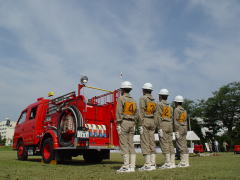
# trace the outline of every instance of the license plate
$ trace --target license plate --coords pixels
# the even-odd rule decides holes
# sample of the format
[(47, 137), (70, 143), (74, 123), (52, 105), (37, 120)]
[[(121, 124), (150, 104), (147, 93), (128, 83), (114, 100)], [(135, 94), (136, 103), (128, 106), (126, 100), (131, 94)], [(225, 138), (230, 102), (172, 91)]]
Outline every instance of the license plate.
[(29, 156), (33, 155), (33, 150), (32, 149), (28, 149), (28, 154)]
[(89, 138), (89, 132), (88, 131), (84, 131), (78, 130), (77, 133), (77, 137), (80, 138)]

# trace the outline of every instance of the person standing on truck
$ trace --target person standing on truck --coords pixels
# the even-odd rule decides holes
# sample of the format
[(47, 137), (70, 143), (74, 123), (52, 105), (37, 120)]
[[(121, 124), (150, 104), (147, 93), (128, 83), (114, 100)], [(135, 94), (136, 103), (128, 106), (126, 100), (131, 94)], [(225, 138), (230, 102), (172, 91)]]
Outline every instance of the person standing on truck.
[(136, 102), (129, 94), (132, 89), (132, 85), (129, 81), (125, 81), (121, 83), (121, 96), (118, 98), (117, 103), (116, 111), (117, 123), (117, 129), (119, 137), (120, 150), (121, 150), (123, 158), (123, 162), (124, 160), (122, 167), (116, 172), (135, 172), (135, 168), (136, 154), (133, 142), (133, 137), (134, 137), (136, 121), (138, 120), (138, 111)]
[(162, 152), (165, 157), (165, 163), (159, 168), (163, 169), (170, 168), (174, 168), (176, 167), (175, 162), (175, 154), (173, 142), (173, 109), (169, 104), (167, 101), (167, 99), (169, 95), (169, 91), (166, 89), (161, 89), (159, 92), (159, 101), (161, 101), (157, 104), (158, 120), (158, 133), (159, 137), (160, 145)]
[(187, 132), (187, 114), (186, 110), (182, 107), (182, 102), (183, 104), (184, 100), (183, 96), (177, 95), (174, 100), (175, 104), (174, 117), (174, 122), (176, 138), (176, 143), (179, 148), (180, 152), (180, 158), (181, 160), (179, 164), (178, 163), (178, 167), (188, 167), (189, 165), (189, 157), (187, 145), (187, 138), (186, 140)]
[(153, 98), (151, 94), (153, 90), (153, 87), (151, 83), (145, 83), (142, 88), (143, 92), (143, 96), (140, 98), (139, 109), (139, 118), (140, 116), (139, 128), (141, 144), (141, 149), (145, 160), (145, 164), (138, 170), (142, 171), (146, 171), (145, 170), (149, 171), (157, 169), (156, 168), (156, 164), (155, 160), (156, 158), (155, 153), (156, 155), (155, 146), (155, 139), (154, 134), (156, 127), (157, 114), (156, 111), (156, 103)]

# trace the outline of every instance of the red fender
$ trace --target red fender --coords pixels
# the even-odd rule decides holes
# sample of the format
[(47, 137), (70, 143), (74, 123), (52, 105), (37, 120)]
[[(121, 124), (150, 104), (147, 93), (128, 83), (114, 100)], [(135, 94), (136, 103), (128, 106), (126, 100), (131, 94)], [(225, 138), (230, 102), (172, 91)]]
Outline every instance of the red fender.
[[(53, 130), (47, 130), (43, 136), (43, 140), (45, 136), (50, 135), (52, 137), (53, 141), (53, 145), (54, 149), (58, 148), (59, 146), (57, 135), (57, 132)], [(41, 145), (43, 142), (42, 140)]]

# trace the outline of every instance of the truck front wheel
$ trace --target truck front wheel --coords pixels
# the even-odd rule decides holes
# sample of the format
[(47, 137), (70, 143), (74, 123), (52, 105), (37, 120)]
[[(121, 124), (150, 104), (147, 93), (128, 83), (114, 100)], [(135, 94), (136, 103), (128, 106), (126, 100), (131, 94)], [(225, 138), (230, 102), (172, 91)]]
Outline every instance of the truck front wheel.
[(18, 160), (24, 160), (22, 161), (27, 160), (28, 156), (27, 148), (26, 147), (23, 142), (24, 141), (20, 141), (18, 144), (17, 149), (17, 156)]
[(51, 161), (55, 159), (55, 153), (53, 147), (53, 143), (52, 138), (46, 138), (48, 139), (44, 140), (42, 148), (42, 158), (45, 164), (46, 162), (47, 164), (51, 162)]

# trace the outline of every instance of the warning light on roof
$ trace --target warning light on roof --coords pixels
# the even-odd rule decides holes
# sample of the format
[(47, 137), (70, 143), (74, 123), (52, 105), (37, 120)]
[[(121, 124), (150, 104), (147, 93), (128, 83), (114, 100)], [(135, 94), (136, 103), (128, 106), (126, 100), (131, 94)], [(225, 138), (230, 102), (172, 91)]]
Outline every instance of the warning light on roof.
[(52, 91), (51, 91), (49, 92), (48, 93), (48, 97), (51, 97), (55, 95), (56, 94)]
[(88, 77), (86, 76), (82, 76), (80, 80), (81, 84), (86, 85), (88, 81)]

